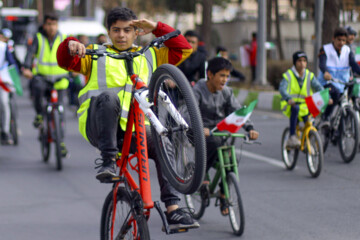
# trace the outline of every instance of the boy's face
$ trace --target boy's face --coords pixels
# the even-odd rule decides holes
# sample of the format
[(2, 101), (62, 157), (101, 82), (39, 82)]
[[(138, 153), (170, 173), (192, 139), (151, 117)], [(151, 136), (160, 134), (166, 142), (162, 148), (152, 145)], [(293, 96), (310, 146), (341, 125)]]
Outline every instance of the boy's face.
[(228, 59), (228, 52), (226, 51), (219, 51), (219, 55), (222, 57), (226, 59)]
[(347, 38), (347, 44), (352, 44), (353, 43), (355, 39), (355, 35), (349, 34)]
[(58, 30), (58, 22), (57, 20), (53, 20), (48, 18), (48, 20), (47, 18), (43, 25), (43, 28), (46, 33), (48, 37), (53, 38), (56, 34)]
[(341, 50), (341, 49), (346, 43), (347, 37), (345, 36), (338, 36), (335, 38), (333, 38), (333, 41), (335, 49), (340, 50)]
[(197, 49), (198, 47), (198, 38), (194, 36), (186, 36), (186, 39), (193, 49), (194, 53)]
[(132, 21), (123, 21), (119, 20), (117, 21), (111, 25), (110, 30), (108, 30), (108, 34), (114, 46), (120, 51), (129, 49), (137, 38), (138, 32), (131, 24)]
[(303, 70), (305, 70), (307, 66), (307, 61), (305, 57), (300, 57), (295, 63), (295, 67), (298, 72), (303, 72)]
[(208, 73), (208, 80), (211, 90), (218, 91), (223, 89), (230, 75), (230, 71), (226, 69), (222, 69), (224, 70), (219, 71), (215, 74), (214, 74), (210, 71), (206, 72)]

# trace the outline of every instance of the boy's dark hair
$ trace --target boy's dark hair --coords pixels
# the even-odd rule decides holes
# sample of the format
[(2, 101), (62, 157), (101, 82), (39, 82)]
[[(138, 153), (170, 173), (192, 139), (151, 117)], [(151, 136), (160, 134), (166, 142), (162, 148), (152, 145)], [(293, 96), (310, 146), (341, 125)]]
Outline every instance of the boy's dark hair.
[(136, 20), (137, 18), (137, 17), (134, 12), (130, 9), (125, 7), (124, 8), (120, 7), (114, 7), (109, 13), (107, 17), (107, 29), (110, 30), (111, 26), (119, 20), (122, 21), (127, 21)]
[(347, 30), (343, 28), (339, 27), (341, 28), (337, 28), (335, 29), (333, 37), (335, 38), (340, 36), (344, 36), (347, 37), (348, 35)]
[(258, 33), (254, 32), (252, 33), (252, 37), (256, 39), (257, 38), (257, 34)]
[(225, 69), (231, 71), (232, 69), (232, 65), (230, 61), (222, 57), (216, 57), (208, 61), (208, 64), (207, 71), (209, 71), (213, 74), (215, 74), (220, 71)]
[(351, 27), (352, 26), (348, 26), (344, 28), (347, 30), (348, 35), (352, 35), (357, 36), (357, 34), (356, 30)]
[(216, 49), (216, 54), (220, 54), (218, 53), (222, 51), (223, 52), (227, 52), (227, 49), (225, 47), (221, 46), (217, 46)]
[(192, 30), (189, 30), (185, 32), (184, 37), (195, 37), (200, 40), (200, 38), (198, 34), (196, 32)]
[(59, 16), (54, 12), (48, 12), (50, 13), (46, 13), (44, 16), (44, 23), (45, 23), (47, 19), (48, 21), (48, 19), (57, 21), (59, 20)]
[(296, 61), (302, 57), (304, 57), (306, 60), (307, 62), (308, 60), (306, 53), (303, 51), (298, 51), (294, 53), (293, 56), (293, 64), (296, 65)]

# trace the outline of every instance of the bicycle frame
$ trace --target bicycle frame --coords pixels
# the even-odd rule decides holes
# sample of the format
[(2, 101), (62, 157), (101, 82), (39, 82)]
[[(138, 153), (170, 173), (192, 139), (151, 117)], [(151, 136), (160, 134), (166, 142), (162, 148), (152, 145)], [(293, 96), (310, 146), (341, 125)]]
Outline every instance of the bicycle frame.
[[(305, 147), (306, 146), (309, 153), (310, 155), (311, 153), (311, 148), (309, 138), (309, 133), (310, 131), (314, 131), (317, 132), (317, 129), (313, 126), (312, 121), (307, 120), (309, 121), (306, 122), (304, 127), (300, 127), (298, 124), (296, 128), (296, 133), (299, 138), (301, 138), (301, 143), (300, 150), (303, 151), (305, 150)], [(306, 145), (305, 145), (305, 141), (306, 141)]]
[[(214, 193), (216, 187), (221, 177), (225, 197), (228, 199), (229, 197), (228, 185), (226, 180), (227, 172), (234, 172), (238, 179), (238, 166), (236, 157), (235, 146), (233, 145), (228, 146), (224, 145), (225, 146), (218, 147), (217, 151), (218, 153), (218, 161), (215, 165), (216, 172), (209, 186), (210, 193)], [(212, 134), (213, 136), (226, 137), (230, 136), (233, 137), (239, 137), (243, 138), (247, 137), (243, 134), (235, 133), (231, 134), (222, 132), (213, 132)], [(208, 173), (207, 175), (207, 179), (211, 179)]]

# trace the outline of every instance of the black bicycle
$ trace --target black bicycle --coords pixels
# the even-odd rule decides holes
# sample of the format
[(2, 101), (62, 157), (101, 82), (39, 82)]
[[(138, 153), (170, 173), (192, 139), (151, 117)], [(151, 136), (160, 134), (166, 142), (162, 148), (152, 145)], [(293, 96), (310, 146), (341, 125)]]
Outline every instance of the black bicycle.
[(329, 122), (319, 121), (315, 123), (315, 125), (319, 132), (322, 139), (323, 146), (323, 150), (325, 153), (330, 141), (334, 145), (338, 145), (341, 157), (345, 163), (350, 163), (354, 159), (357, 152), (359, 141), (359, 126), (357, 117), (352, 105), (350, 103), (348, 97), (348, 88), (354, 84), (353, 82), (344, 83), (338, 80), (334, 79), (330, 81), (334, 82), (341, 83), (345, 85), (345, 89), (337, 104), (334, 109)]
[(64, 109), (63, 105), (58, 101), (59, 94), (57, 90), (53, 88), (53, 83), (43, 78), (48, 83), (51, 90), (46, 92), (45, 97), (46, 103), (44, 107), (44, 122), (40, 125), (39, 130), (39, 138), (41, 146), (41, 150), (42, 158), (44, 162), (48, 162), (50, 156), (51, 148), (51, 143), (54, 143), (55, 148), (56, 166), (56, 170), (62, 170), (62, 158), (63, 158), (61, 145), (64, 137), (63, 130), (64, 132), (64, 123), (63, 119)]

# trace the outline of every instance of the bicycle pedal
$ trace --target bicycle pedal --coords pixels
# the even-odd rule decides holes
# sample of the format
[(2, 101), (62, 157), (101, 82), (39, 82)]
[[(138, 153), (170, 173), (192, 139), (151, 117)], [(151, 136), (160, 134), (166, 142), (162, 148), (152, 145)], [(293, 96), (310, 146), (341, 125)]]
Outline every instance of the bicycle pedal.
[(174, 229), (170, 230), (170, 234), (183, 233), (188, 232), (189, 229), (185, 228), (182, 228), (178, 229)]
[(98, 180), (102, 183), (111, 183), (122, 182), (124, 181), (124, 177), (116, 176), (117, 177), (105, 178), (100, 179)]

